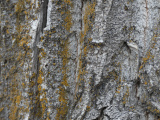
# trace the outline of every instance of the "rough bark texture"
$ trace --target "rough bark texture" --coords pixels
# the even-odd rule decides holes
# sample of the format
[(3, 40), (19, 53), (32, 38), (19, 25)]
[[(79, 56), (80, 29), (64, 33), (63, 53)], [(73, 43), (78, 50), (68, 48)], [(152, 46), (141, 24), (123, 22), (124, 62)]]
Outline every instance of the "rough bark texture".
[(0, 119), (3, 120), (159, 120), (160, 118), (160, 27), (160, 0), (0, 0), (0, 78)]

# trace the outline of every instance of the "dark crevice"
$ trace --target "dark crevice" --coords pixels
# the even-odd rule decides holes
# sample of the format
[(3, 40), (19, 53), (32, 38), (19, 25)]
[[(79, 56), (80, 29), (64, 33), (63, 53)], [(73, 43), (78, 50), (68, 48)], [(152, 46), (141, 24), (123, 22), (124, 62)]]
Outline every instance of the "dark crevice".
[(149, 118), (149, 113), (147, 111), (146, 113), (145, 117), (146, 115), (146, 120), (150, 119)]
[[(106, 85), (109, 82), (109, 79), (106, 78), (105, 79), (102, 72), (101, 78), (102, 80), (96, 85), (93, 86), (91, 90), (92, 90), (92, 93), (95, 93), (96, 95), (102, 95), (104, 93), (104, 90)], [(93, 90), (92, 90), (93, 89)]]
[[(31, 82), (29, 83), (31, 87), (30, 88), (30, 93), (32, 93), (32, 95), (30, 97), (32, 100), (30, 104), (31, 108), (34, 108), (30, 110), (30, 116), (29, 120), (36, 120), (40, 118), (41, 116), (41, 108), (38, 87), (37, 78), (38, 80), (39, 73), (39, 69), (40, 65), (39, 60), (39, 48), (37, 47), (37, 43), (38, 44), (40, 40), (40, 36), (43, 32), (43, 30), (46, 26), (47, 20), (47, 14), (48, 4), (48, 0), (44, 0), (43, 2), (42, 0), (42, 4), (40, 10), (40, 20), (38, 24), (37, 30), (36, 31), (35, 40), (33, 44), (33, 53), (34, 51), (33, 61), (32, 74), (33, 74), (37, 75), (29, 81)], [(35, 84), (34, 85), (34, 86), (31, 85)], [(37, 97), (38, 95), (39, 97)]]
[(81, 32), (83, 28), (83, 8), (84, 4), (83, 6), (84, 2), (83, 4), (84, 0), (82, 0), (81, 3), (82, 3), (81, 10)]
[(76, 107), (76, 106), (82, 97), (82, 95), (84, 91), (83, 89), (83, 91), (77, 94), (76, 97), (76, 102), (74, 104), (72, 109), (74, 110)]
[(126, 41), (124, 41), (123, 46), (124, 48), (125, 46), (130, 54), (131, 52), (131, 50), (129, 46), (128, 46)]
[(5, 59), (4, 62), (5, 65), (7, 63), (7, 59)]
[(48, 4), (48, 0), (41, 0), (43, 1), (42, 4), (43, 14), (42, 27), (41, 31), (43, 32), (43, 29), (46, 27), (47, 23), (47, 16)]
[(139, 77), (138, 77), (135, 84), (136, 88), (136, 92), (135, 95), (137, 96), (134, 96), (138, 98), (139, 101), (139, 97), (137, 97), (138, 89), (140, 86), (141, 82)]
[(103, 107), (102, 109), (101, 107), (100, 114), (96, 119), (93, 120), (102, 120), (104, 116), (104, 110), (108, 107)]
[(92, 102), (91, 103), (93, 107), (96, 107), (96, 104), (97, 96), (103, 95), (105, 91), (104, 90), (106, 85), (106, 81), (104, 80), (107, 80), (102, 77), (104, 76), (101, 76), (102, 80), (99, 84), (95, 85), (95, 78), (96, 74), (94, 73), (92, 73), (93, 76), (92, 77), (90, 85), (91, 87), (90, 91)]
[(140, 87), (141, 82), (139, 76), (136, 81), (137, 88), (138, 87)]

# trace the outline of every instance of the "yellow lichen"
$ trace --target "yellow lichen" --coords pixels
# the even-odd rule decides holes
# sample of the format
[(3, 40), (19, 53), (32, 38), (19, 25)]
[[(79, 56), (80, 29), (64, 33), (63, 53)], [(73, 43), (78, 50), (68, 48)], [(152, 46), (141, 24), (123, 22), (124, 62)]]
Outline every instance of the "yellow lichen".
[(72, 24), (72, 20), (71, 22), (72, 18), (70, 11), (69, 10), (65, 12), (66, 16), (64, 20), (65, 24), (66, 25), (64, 25), (66, 30), (69, 31), (70, 31)]
[(127, 100), (126, 100), (129, 96), (129, 87), (127, 85), (127, 89), (126, 92), (123, 96), (122, 101), (123, 104), (126, 104)]
[(6, 33), (9, 34), (9, 30), (7, 28)]
[[(68, 75), (67, 75), (69, 68), (68, 70), (67, 65), (69, 62), (68, 58), (70, 57), (69, 50), (69, 45), (68, 47), (69, 41), (68, 39), (64, 40), (61, 40), (62, 44), (62, 51), (60, 51), (57, 53), (61, 56), (62, 60), (62, 75), (63, 75), (62, 77), (61, 86), (59, 86), (59, 92), (58, 90), (59, 96), (60, 107), (58, 108), (57, 109), (56, 120), (65, 120), (66, 118), (66, 117), (68, 110), (68, 102), (65, 88), (63, 87), (67, 87), (69, 86), (68, 83)], [(72, 3), (71, 2), (70, 0), (62, 0), (61, 4), (62, 5), (60, 6), (64, 8), (64, 10), (60, 11), (61, 13), (61, 15), (65, 16), (63, 17), (62, 18), (64, 22), (62, 25), (65, 29), (69, 33), (72, 26), (72, 16), (69, 8), (70, 8)], [(56, 44), (55, 45), (56, 47)]]
[(60, 85), (59, 90), (59, 98), (60, 106), (61, 107), (57, 108), (57, 111), (56, 120), (62, 120), (66, 118), (66, 115), (68, 111), (68, 107), (67, 103), (68, 103), (66, 96), (66, 90), (62, 87)]
[[(65, 87), (69, 86), (67, 81), (68, 79), (67, 72), (68, 70), (67, 65), (69, 61), (68, 59), (70, 55), (69, 52), (68, 44), (68, 40), (66, 40), (62, 42), (63, 46), (63, 49), (60, 53), (60, 55), (62, 59), (62, 72), (63, 76), (61, 84), (64, 86), (67, 86)], [(59, 96), (60, 108), (57, 108), (57, 111), (56, 120), (60, 120), (63, 119), (61, 120), (65, 119), (66, 115), (68, 111), (67, 101), (66, 90), (65, 91), (64, 87), (60, 86), (59, 89)]]
[(19, 105), (21, 98), (20, 94), (19, 96), (17, 96), (16, 101), (17, 105), (18, 103)]
[(38, 84), (42, 84), (42, 83), (44, 79), (42, 77), (43, 73), (41, 69), (39, 72), (39, 74), (37, 82)]
[(3, 106), (1, 109), (0, 107), (0, 112), (2, 112), (4, 108)]
[(96, 2), (92, 2), (94, 3), (89, 4), (91, 3), (87, 3), (87, 5), (85, 9), (85, 13), (83, 18), (84, 24), (84, 37), (90, 29), (90, 26), (93, 26), (93, 24), (91, 20), (90, 19), (91, 16), (94, 20), (95, 16), (95, 8)]
[(86, 108), (88, 112), (90, 110), (90, 106), (88, 106)]
[(45, 57), (46, 56), (46, 52), (42, 51), (44, 52), (41, 52), (42, 57)]
[(147, 82), (145, 80), (144, 84), (147, 85)]
[[(80, 32), (80, 49), (79, 62), (78, 66), (79, 66), (78, 70), (77, 83), (76, 81), (75, 95), (75, 97), (78, 89), (79, 83), (78, 81), (84, 80), (83, 76), (86, 74), (85, 67), (82, 67), (83, 63), (83, 57), (86, 57), (88, 52), (88, 48), (90, 45), (89, 46), (89, 41), (91, 41), (91, 38), (86, 39), (88, 40), (88, 43), (87, 41), (88, 45), (84, 45), (84, 41), (86, 36), (87, 36), (87, 34), (91, 29), (93, 25), (93, 21), (95, 17), (95, 7), (96, 3), (95, 0), (91, 1), (93, 2), (87, 2), (87, 4), (85, 8), (83, 19), (84, 26), (84, 30)], [(92, 17), (92, 21), (91, 19)]]
[[(29, 43), (29, 39), (31, 39), (28, 34), (29, 34), (29, 26), (28, 21), (24, 20), (27, 18), (24, 18), (28, 15), (29, 11), (27, 8), (28, 6), (26, 2), (28, 2), (31, 0), (18, 0), (15, 5), (15, 13), (11, 13), (10, 16), (15, 15), (16, 19), (16, 22), (15, 27), (16, 31), (14, 33), (10, 33), (8, 32), (13, 32), (12, 29), (13, 29), (10, 25), (7, 25), (7, 34), (11, 34), (11, 36), (14, 41), (12, 48), (14, 55), (13, 54), (13, 58), (14, 59), (10, 58), (12, 62), (14, 60), (12, 68), (11, 68), (8, 73), (11, 80), (10, 83), (10, 92), (8, 98), (10, 98), (11, 104), (10, 103), (10, 108), (9, 119), (13, 120), (18, 119), (20, 119), (20, 115), (25, 113), (24, 109), (23, 108), (20, 104), (21, 102), (21, 100), (23, 100), (23, 104), (28, 104), (27, 99), (24, 99), (22, 95), (21, 96), (21, 91), (23, 91), (27, 85), (27, 83), (25, 83), (25, 79), (29, 79), (27, 76), (27, 72), (23, 72), (27, 70), (27, 69), (23, 67), (24, 63), (29, 60), (26, 57), (27, 52), (28, 48), (27, 44)], [(10, 23), (6, 21), (8, 23), (6, 24)], [(29, 70), (29, 67), (28, 69)]]

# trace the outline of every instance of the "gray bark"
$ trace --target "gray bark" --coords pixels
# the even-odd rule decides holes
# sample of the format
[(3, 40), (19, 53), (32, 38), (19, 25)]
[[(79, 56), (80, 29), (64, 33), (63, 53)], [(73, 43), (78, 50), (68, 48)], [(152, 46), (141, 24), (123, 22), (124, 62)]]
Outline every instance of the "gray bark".
[(0, 68), (0, 119), (5, 120), (83, 120), (160, 120), (160, 61), (160, 41), (159, 31), (160, 25), (160, 0), (1, 0), (0, 3)]

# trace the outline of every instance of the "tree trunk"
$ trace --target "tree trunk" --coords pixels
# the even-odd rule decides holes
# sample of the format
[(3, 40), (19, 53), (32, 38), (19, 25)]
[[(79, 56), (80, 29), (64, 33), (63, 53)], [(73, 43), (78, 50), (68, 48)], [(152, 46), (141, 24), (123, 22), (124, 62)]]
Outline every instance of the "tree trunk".
[(3, 120), (160, 120), (160, 58), (160, 0), (1, 0), (0, 3), (0, 68), (0, 119)]

